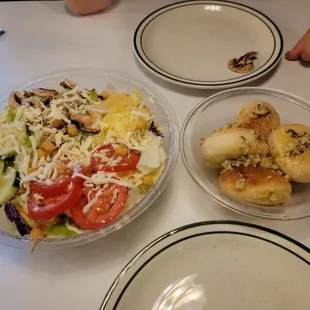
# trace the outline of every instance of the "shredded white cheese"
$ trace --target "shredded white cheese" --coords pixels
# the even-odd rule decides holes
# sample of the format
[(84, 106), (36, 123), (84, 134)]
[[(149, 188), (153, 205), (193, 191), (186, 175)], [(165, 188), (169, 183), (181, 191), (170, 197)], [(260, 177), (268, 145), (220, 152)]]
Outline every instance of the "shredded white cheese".
[(55, 135), (55, 142), (57, 147), (59, 147), (61, 145), (62, 141), (63, 133), (60, 131), (58, 131)]
[(66, 219), (65, 222), (65, 226), (66, 226), (68, 230), (72, 231), (78, 234), (81, 234), (85, 232), (85, 230), (81, 230), (71, 225), (70, 224), (68, 219)]
[(111, 205), (114, 205), (117, 199), (119, 194), (119, 190), (118, 189), (114, 189), (113, 194), (111, 201)]
[(33, 193), (33, 198), (34, 196), (35, 200), (39, 201), (44, 199), (45, 198), (41, 195), (37, 193), (35, 193), (34, 195)]
[(38, 159), (37, 145), (35, 140), (34, 136), (30, 136), (29, 138), (31, 142), (32, 152), (33, 150), (33, 155), (31, 167), (34, 168), (36, 168), (37, 167)]
[(51, 111), (49, 115), (49, 117), (59, 120), (62, 120), (69, 124), (72, 122), (65, 116), (65, 115), (62, 110), (63, 109), (58, 108), (58, 107), (56, 103), (51, 103)]
[(77, 172), (73, 174), (73, 177), (80, 177), (84, 179), (85, 180), (84, 185), (89, 184), (100, 185), (107, 184), (111, 183), (127, 187), (134, 187), (133, 183), (127, 180), (124, 180), (116, 179), (117, 176), (116, 173), (107, 173), (100, 171), (95, 174), (94, 174), (90, 177), (89, 177)]

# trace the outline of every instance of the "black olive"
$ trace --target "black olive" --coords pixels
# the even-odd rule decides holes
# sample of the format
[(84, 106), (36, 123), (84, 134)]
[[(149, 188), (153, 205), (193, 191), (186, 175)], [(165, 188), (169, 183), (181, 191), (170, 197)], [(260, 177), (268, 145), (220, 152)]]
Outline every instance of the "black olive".
[(10, 156), (5, 158), (5, 162), (10, 163), (14, 162), (15, 158), (15, 155), (10, 155)]
[(62, 220), (65, 220), (69, 217), (64, 213), (62, 213), (57, 216)]
[(26, 133), (29, 137), (30, 136), (32, 135), (32, 131), (30, 130), (28, 125), (26, 125)]
[(22, 101), (20, 97), (15, 93), (14, 96), (16, 103), (18, 103), (20, 106), (22, 103)]
[(44, 105), (47, 106), (51, 105), (50, 104), (51, 99), (49, 97), (48, 99), (42, 100)]

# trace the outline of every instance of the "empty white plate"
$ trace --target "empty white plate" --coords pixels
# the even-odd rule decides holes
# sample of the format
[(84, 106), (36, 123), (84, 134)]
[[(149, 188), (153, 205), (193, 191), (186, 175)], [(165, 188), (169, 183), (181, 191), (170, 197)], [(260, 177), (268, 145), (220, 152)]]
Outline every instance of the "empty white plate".
[[(223, 1), (213, 1), (196, 0), (182, 2), (166, 6), (152, 13), (141, 22), (136, 30), (134, 37), (134, 50), (137, 57), (147, 70), (161, 78), (172, 83), (193, 88), (210, 89), (235, 87), (258, 79), (273, 69), (281, 59), (283, 48), (283, 39), (280, 31), (273, 21), (263, 14), (249, 7), (234, 3)], [(244, 74), (235, 73), (228, 69), (228, 61), (233, 58), (237, 58), (251, 51), (258, 52), (258, 59), (254, 61), (255, 66), (251, 72)]]
[(235, 309), (242, 310), (310, 310), (310, 250), (297, 242), (279, 233), (266, 228), (246, 223), (227, 221), (198, 223), (179, 228), (164, 235), (150, 244), (137, 255), (122, 271), (110, 289), (100, 309), (105, 310), (229, 310)]

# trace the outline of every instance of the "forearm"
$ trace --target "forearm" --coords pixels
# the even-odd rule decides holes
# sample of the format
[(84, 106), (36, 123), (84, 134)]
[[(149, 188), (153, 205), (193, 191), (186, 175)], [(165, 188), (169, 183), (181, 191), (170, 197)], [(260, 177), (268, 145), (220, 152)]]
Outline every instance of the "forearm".
[(99, 12), (105, 9), (111, 4), (112, 0), (65, 0), (65, 2), (68, 8), (73, 12), (77, 14), (82, 15), (92, 14), (98, 12)]

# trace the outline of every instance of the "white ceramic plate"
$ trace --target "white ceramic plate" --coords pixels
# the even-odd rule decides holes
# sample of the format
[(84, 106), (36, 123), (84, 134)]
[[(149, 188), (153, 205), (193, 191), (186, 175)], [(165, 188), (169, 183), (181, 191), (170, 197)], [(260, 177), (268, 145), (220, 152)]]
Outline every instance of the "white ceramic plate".
[[(273, 21), (263, 14), (249, 7), (227, 1), (213, 1), (195, 0), (193, 1), (186, 1), (166, 6), (152, 13), (143, 20), (137, 28), (134, 37), (134, 50), (138, 59), (147, 70), (161, 78), (172, 83), (188, 87), (206, 89), (215, 89), (239, 86), (257, 79), (271, 71), (280, 61), (283, 49), (283, 39), (280, 31)], [(227, 66), (229, 59), (237, 58), (251, 51), (259, 52), (258, 58), (255, 62), (255, 67), (252, 72), (245, 74), (240, 74), (230, 71)]]
[(150, 244), (137, 255), (125, 268), (120, 274), (109, 291), (100, 309), (105, 310), (229, 310), (235, 309), (242, 310), (308, 310), (310, 306), (310, 250), (297, 242), (277, 232), (258, 226), (239, 222), (217, 221), (198, 223), (179, 228), (164, 235)]

